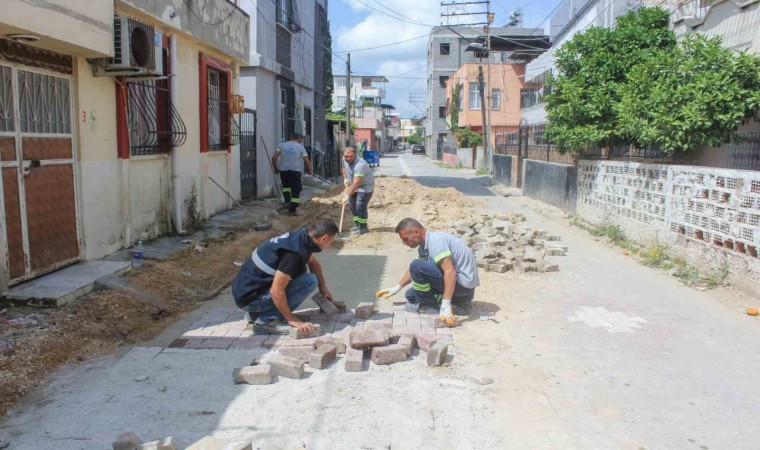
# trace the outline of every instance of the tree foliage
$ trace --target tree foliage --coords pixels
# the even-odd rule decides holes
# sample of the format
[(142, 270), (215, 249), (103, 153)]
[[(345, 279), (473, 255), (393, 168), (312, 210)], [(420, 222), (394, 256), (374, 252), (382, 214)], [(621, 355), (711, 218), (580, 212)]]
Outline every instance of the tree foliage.
[(457, 129), (459, 129), (459, 115), (460, 111), (461, 111), (459, 107), (460, 103), (461, 93), (463, 85), (457, 82), (452, 88), (451, 99), (448, 106), (449, 122), (451, 132), (456, 132)]
[(673, 51), (657, 51), (630, 71), (627, 82), (621, 91), (621, 99), (617, 109), (622, 132), (633, 142), (642, 145), (653, 145), (670, 152), (689, 150), (703, 144), (716, 147), (730, 141), (732, 135), (741, 124), (749, 120), (757, 119), (760, 106), (760, 58), (724, 48), (720, 38), (708, 38), (699, 34), (688, 35)]
[(646, 59), (653, 51), (672, 49), (676, 44), (675, 36), (668, 28), (668, 12), (661, 8), (641, 8), (619, 17), (616, 29), (592, 27), (583, 33), (579, 33), (559, 48), (556, 54), (556, 64), (559, 74), (551, 80), (551, 94), (547, 96), (547, 110), (550, 123), (547, 129), (547, 136), (559, 144), (561, 149), (579, 150), (591, 144), (605, 144), (615, 137), (619, 128), (616, 110), (621, 88), (626, 83), (629, 70)]
[[(332, 67), (332, 51), (325, 51), (324, 73), (324, 79), (325, 87), (324, 85), (325, 111), (332, 111), (333, 103), (332, 97), (334, 86)], [(326, 49), (332, 49), (332, 39), (330, 29), (330, 23), (328, 20), (325, 41), (325, 45)]]
[(482, 144), (483, 140), (481, 134), (475, 132), (469, 128), (459, 127), (454, 131), (454, 135), (458, 148), (473, 148), (478, 146)]
[(417, 127), (414, 134), (408, 137), (408, 143), (415, 145), (422, 144), (423, 142), (422, 129), (421, 127)]

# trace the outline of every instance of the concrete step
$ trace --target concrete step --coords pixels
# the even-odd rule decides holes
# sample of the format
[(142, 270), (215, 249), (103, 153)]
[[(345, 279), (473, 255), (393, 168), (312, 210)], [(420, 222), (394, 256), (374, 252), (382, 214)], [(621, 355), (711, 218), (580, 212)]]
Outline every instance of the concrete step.
[(91, 261), (77, 264), (51, 273), (11, 288), (5, 296), (7, 299), (18, 302), (27, 302), (32, 306), (59, 307), (93, 291), (97, 280), (110, 275), (127, 273), (131, 268), (130, 262), (118, 261)]

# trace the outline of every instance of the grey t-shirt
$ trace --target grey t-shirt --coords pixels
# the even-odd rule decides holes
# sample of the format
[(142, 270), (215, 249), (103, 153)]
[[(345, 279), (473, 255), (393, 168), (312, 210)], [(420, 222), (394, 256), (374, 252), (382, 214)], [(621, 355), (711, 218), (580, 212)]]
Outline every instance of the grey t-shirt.
[(344, 158), (343, 164), (349, 183), (353, 183), (355, 177), (361, 177), (360, 186), (356, 192), (373, 192), (374, 188), (374, 175), (368, 163), (363, 159), (357, 156), (353, 164), (349, 165)]
[(295, 171), (304, 172), (304, 163), (303, 158), (308, 156), (304, 146), (297, 142), (293, 141), (287, 141), (278, 146), (277, 151), (280, 155), (277, 161), (278, 170), (283, 171)]
[(439, 264), (441, 260), (447, 257), (451, 257), (454, 266), (456, 270), (458, 283), (463, 287), (472, 289), (479, 286), (479, 279), (475, 257), (471, 249), (459, 238), (449, 233), (428, 231), (425, 238), (425, 245), (418, 247), (418, 251), (420, 258)]

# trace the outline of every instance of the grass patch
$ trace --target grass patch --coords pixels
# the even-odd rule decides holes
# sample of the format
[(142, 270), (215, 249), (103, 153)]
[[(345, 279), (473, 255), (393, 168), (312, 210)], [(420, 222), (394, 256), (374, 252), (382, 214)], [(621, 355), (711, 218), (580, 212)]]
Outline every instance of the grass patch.
[(488, 175), (490, 174), (488, 170), (484, 169), (479, 169), (476, 171), (476, 175)]
[(449, 169), (462, 169), (463, 167), (460, 162), (457, 166), (451, 166), (443, 162), (437, 161), (434, 163), (439, 167)]

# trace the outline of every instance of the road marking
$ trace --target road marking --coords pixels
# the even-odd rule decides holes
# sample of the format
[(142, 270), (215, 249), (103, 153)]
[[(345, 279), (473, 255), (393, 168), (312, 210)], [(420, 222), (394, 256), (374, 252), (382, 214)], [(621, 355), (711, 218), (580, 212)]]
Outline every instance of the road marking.
[(612, 312), (604, 307), (589, 307), (583, 306), (581, 309), (575, 312), (575, 316), (569, 316), (568, 320), (572, 322), (583, 322), (592, 328), (602, 327), (610, 333), (633, 333), (642, 327), (639, 323), (647, 323), (643, 318), (629, 316), (622, 312)]

